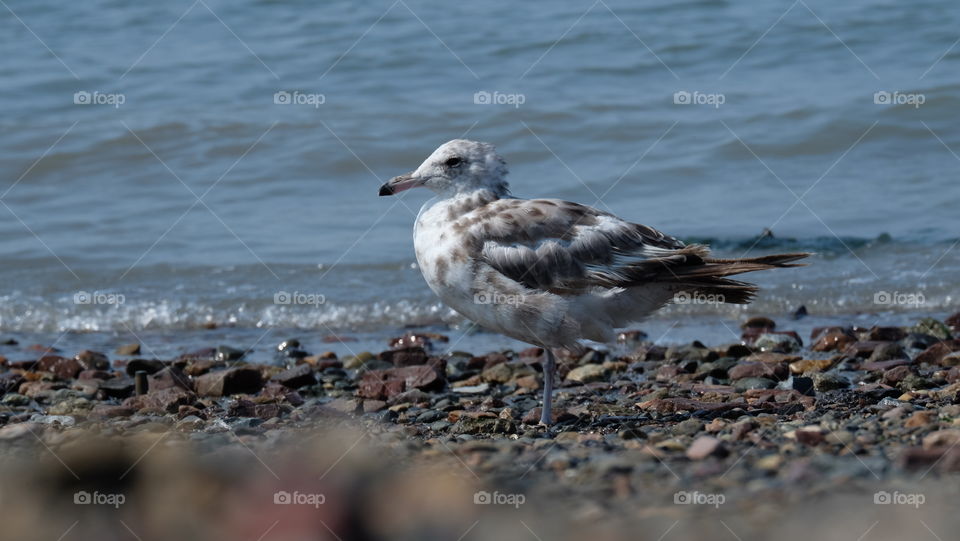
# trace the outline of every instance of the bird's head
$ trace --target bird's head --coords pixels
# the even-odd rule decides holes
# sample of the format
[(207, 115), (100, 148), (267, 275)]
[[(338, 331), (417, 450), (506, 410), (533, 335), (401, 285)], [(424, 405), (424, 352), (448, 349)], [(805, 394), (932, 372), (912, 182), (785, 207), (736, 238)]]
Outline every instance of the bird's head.
[(508, 185), (505, 179), (507, 172), (506, 164), (491, 144), (462, 139), (456, 139), (441, 145), (414, 171), (393, 178), (382, 186), (379, 192), (380, 196), (392, 195), (413, 188), (423, 186), (443, 197), (448, 197), (462, 193), (468, 193), (483, 189), (489, 190), (498, 195), (507, 195)]

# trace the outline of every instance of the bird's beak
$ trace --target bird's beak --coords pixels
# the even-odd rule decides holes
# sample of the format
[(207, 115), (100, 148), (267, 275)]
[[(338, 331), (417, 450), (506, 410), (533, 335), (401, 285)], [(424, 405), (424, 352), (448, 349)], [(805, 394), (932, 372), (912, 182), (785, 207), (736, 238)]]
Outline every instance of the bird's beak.
[(394, 177), (380, 187), (379, 196), (384, 196), (393, 195), (403, 191), (418, 187), (423, 185), (423, 179), (415, 176), (413, 172)]

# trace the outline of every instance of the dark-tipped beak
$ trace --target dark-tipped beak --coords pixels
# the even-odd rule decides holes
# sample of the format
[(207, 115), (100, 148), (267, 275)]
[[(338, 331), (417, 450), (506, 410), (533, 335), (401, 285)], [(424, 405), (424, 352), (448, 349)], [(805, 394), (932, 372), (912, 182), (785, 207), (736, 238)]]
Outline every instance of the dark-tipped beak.
[(384, 196), (393, 195), (409, 189), (421, 186), (423, 183), (422, 179), (414, 176), (413, 172), (401, 175), (400, 175), (393, 178), (381, 186), (379, 190), (379, 196)]

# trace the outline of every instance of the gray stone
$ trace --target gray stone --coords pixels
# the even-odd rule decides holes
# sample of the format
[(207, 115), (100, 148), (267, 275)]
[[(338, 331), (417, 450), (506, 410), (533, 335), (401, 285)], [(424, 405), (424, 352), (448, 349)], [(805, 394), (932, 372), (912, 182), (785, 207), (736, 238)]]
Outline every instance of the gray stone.
[(758, 378), (752, 377), (750, 378), (744, 378), (735, 382), (734, 386), (735, 392), (742, 392), (755, 389), (773, 389), (778, 384), (774, 381), (766, 378)]

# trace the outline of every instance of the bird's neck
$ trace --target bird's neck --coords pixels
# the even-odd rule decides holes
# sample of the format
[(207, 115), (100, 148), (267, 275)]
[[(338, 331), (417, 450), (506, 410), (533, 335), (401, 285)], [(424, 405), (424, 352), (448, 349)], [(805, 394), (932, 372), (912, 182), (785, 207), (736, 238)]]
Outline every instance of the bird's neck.
[(484, 206), (499, 199), (510, 197), (509, 192), (505, 190), (499, 190), (486, 187), (456, 193), (446, 198), (445, 201), (449, 208), (455, 208), (457, 215), (462, 215), (473, 210)]

